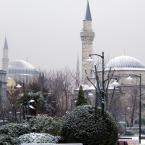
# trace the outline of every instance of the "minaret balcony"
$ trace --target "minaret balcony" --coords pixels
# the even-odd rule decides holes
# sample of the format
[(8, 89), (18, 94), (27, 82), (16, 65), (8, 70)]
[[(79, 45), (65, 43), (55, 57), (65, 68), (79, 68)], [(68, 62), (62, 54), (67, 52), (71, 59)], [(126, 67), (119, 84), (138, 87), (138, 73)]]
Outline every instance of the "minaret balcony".
[(94, 32), (90, 32), (92, 33), (88, 32), (90, 33), (82, 32), (81, 31), (80, 36), (82, 41), (93, 41), (95, 36)]

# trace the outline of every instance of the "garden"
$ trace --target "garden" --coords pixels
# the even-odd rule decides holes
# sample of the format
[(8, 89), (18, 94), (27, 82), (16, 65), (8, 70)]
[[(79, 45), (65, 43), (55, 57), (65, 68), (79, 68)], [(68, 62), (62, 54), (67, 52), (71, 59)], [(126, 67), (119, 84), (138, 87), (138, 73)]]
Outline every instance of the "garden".
[(21, 123), (11, 123), (4, 125), (0, 127), (0, 145), (18, 145), (22, 143), (82, 143), (85, 145), (115, 145), (118, 139), (118, 130), (116, 122), (114, 120), (109, 113), (104, 112), (103, 115), (101, 109), (98, 108), (96, 109), (90, 105), (83, 105), (77, 107), (73, 110), (71, 112), (67, 112), (64, 116), (60, 117), (52, 117), (45, 115), (39, 115), (35, 116), (28, 120)]

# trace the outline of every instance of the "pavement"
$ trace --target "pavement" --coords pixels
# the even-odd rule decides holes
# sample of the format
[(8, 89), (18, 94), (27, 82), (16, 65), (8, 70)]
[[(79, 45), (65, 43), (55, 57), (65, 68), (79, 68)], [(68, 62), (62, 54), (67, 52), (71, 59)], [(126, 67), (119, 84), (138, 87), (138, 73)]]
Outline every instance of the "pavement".
[[(122, 144), (121, 142), (126, 141), (127, 141), (128, 145), (139, 145), (139, 142), (138, 137), (125, 137), (127, 136), (119, 138), (119, 142)], [(141, 141), (141, 145), (145, 145), (145, 139), (142, 139)]]
[(126, 138), (120, 138), (119, 141), (119, 145), (125, 145), (124, 141), (125, 143), (126, 141), (128, 145), (139, 145), (138, 137), (137, 139), (135, 138), (128, 138), (124, 137)]

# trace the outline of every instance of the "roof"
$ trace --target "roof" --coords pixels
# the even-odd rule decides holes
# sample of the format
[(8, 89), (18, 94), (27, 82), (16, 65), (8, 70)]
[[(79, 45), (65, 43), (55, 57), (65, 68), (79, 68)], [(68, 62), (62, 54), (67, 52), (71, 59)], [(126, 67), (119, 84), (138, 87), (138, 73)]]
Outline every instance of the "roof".
[(17, 60), (13, 61), (9, 63), (9, 68), (8, 66), (9, 69), (20, 70), (35, 70), (35, 67), (31, 64), (30, 63), (23, 60)]
[(145, 70), (145, 65), (143, 65), (141, 61), (133, 57), (129, 56), (121, 55), (123, 56), (119, 56), (112, 59), (107, 63), (106, 68), (110, 69), (108, 68), (110, 68), (118, 70)]
[(87, 1), (86, 16), (85, 17), (86, 22), (87, 21), (92, 21), (91, 13), (90, 10), (89, 1)]

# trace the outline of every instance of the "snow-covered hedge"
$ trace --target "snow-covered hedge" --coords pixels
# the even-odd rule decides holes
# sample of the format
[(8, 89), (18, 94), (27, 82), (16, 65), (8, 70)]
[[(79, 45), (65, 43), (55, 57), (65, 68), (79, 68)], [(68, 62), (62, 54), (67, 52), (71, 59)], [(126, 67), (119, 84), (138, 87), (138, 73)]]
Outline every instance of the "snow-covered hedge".
[(13, 137), (9, 135), (4, 134), (0, 134), (0, 145), (19, 145), (19, 139), (18, 141), (17, 137)]
[(59, 135), (60, 135), (61, 127), (62, 129), (62, 120), (60, 119), (58, 119), (50, 117), (43, 115), (39, 115), (35, 117), (30, 120), (29, 121), (29, 125), (32, 131), (32, 132), (43, 133), (48, 133), (56, 136)]
[(21, 144), (22, 143), (57, 143), (59, 138), (58, 136), (53, 136), (49, 134), (43, 133), (32, 133), (28, 134), (25, 134), (21, 136), (18, 138)]
[(114, 145), (116, 142), (118, 138), (118, 131), (117, 126), (115, 122), (109, 114), (105, 112), (102, 114), (100, 109), (97, 109), (96, 112), (96, 116), (95, 113), (95, 108), (89, 105), (84, 105), (86, 106), (80, 106), (78, 107), (73, 111), (66, 115), (62, 129), (62, 134), (61, 132), (62, 140), (61, 142), (68, 143), (82, 143), (85, 145)]
[(24, 134), (31, 132), (30, 131), (29, 125), (25, 123), (17, 124), (19, 123), (10, 123), (5, 125), (4, 125), (0, 127), (0, 134), (4, 134), (9, 135), (13, 137), (17, 137)]

